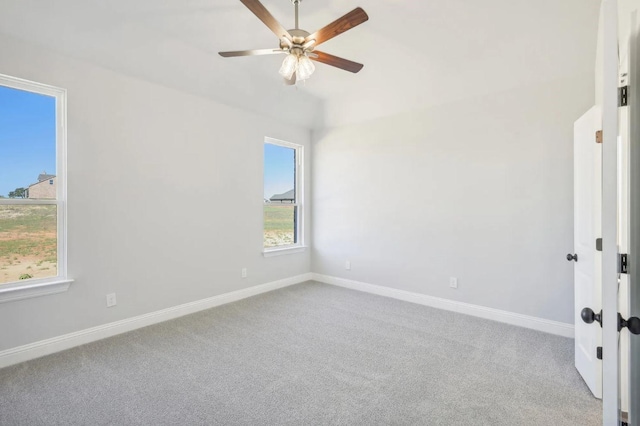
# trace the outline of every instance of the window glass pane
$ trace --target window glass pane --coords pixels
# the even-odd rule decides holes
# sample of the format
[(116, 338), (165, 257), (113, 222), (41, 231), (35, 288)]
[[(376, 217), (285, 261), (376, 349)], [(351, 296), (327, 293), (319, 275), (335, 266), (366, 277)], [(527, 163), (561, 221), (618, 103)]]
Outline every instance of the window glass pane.
[(265, 204), (264, 209), (264, 248), (275, 247), (287, 245), (291, 245), (297, 243), (296, 221), (297, 213), (297, 206), (277, 204), (271, 204)]
[(296, 202), (295, 197), (295, 149), (267, 143), (264, 144), (264, 199), (266, 203), (290, 204)]
[(56, 99), (52, 97), (6, 87), (0, 85), (0, 197), (11, 198), (56, 199)]
[(41, 278), (57, 276), (57, 205), (0, 205), (0, 284), (32, 278)]

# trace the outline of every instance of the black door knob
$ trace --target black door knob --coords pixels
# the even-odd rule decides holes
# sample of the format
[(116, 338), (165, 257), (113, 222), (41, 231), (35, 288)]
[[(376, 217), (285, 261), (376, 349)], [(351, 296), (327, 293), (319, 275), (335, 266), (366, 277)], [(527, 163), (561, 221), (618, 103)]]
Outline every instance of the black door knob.
[(568, 261), (572, 261), (572, 260), (577, 262), (578, 261), (578, 257), (577, 254), (567, 254), (566, 258), (567, 258)]
[(581, 312), (581, 317), (584, 322), (588, 324), (590, 324), (596, 321), (602, 325), (602, 311), (599, 312), (601, 313), (595, 314), (594, 311), (590, 308), (584, 308)]
[(632, 334), (636, 335), (640, 335), (640, 318), (636, 317), (632, 317), (627, 320), (627, 327)]
[(618, 314), (619, 328), (618, 332), (624, 327), (628, 328), (629, 332), (635, 335), (640, 335), (640, 318), (636, 317), (631, 317), (627, 320), (624, 320), (620, 314)]

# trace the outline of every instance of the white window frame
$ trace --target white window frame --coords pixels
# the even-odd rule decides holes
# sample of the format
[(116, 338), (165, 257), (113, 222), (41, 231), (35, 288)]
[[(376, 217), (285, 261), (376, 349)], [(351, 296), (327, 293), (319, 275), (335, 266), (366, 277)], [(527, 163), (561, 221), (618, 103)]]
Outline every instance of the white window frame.
[[(269, 137), (265, 137), (263, 144), (268, 144), (290, 148), (295, 150), (296, 165), (295, 170), (295, 203), (282, 205), (297, 207), (296, 229), (297, 243), (294, 244), (265, 248), (263, 239), (263, 253), (264, 257), (269, 257), (287, 254), (299, 253), (305, 251), (306, 247), (304, 243), (305, 236), (304, 233), (304, 145), (297, 144)], [(263, 202), (262, 221), (262, 231), (264, 236), (264, 207), (267, 203)], [(264, 193), (264, 177), (262, 188)], [(263, 171), (264, 169), (264, 157), (263, 159)]]
[(52, 200), (6, 199), (0, 199), (0, 205), (57, 205), (57, 276), (37, 279), (32, 279), (4, 284), (0, 284), (0, 303), (33, 297), (63, 292), (67, 290), (73, 280), (67, 276), (67, 210), (67, 162), (66, 105), (67, 91), (63, 89), (18, 78), (0, 74), (0, 85), (2, 86), (52, 97), (56, 99), (56, 199)]

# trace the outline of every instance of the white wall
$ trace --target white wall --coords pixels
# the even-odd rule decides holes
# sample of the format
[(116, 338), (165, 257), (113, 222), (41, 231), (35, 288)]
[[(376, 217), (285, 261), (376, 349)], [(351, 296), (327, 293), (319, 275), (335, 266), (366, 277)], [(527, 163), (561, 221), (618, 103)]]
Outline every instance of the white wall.
[[(314, 149), (312, 181), (313, 193), (314, 248), (312, 266), (314, 272), (441, 297), (567, 323), (573, 323), (573, 267), (564, 257), (573, 249), (573, 122), (593, 104), (594, 73), (587, 70), (584, 74), (371, 121), (317, 132), (313, 135)], [(449, 276), (459, 278), (459, 289), (449, 289)], [(345, 271), (345, 259), (350, 259), (352, 270)]]
[[(0, 351), (9, 348), (271, 281), (310, 272), (310, 252), (266, 259), (262, 257), (262, 181), (263, 137), (268, 136), (306, 145), (307, 165), (310, 157), (310, 132), (305, 129), (225, 106), (206, 99), (107, 71), (4, 36), (0, 36), (0, 73), (68, 89), (68, 171), (69, 275), (76, 280), (67, 293), (6, 303), (0, 305)], [(105, 294), (117, 293), (118, 306), (106, 309)], [(249, 267), (249, 278), (242, 280), (240, 276), (241, 267)], [(309, 232), (309, 213), (305, 221)]]

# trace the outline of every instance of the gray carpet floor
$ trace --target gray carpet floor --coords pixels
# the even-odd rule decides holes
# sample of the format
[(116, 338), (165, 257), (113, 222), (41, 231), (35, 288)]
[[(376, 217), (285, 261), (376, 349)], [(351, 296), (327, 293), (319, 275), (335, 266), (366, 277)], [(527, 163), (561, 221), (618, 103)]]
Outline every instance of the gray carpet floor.
[(313, 282), (308, 282), (166, 322), (0, 370), (0, 425), (582, 425), (601, 425), (601, 402), (593, 398), (573, 367), (573, 340), (565, 338)]

